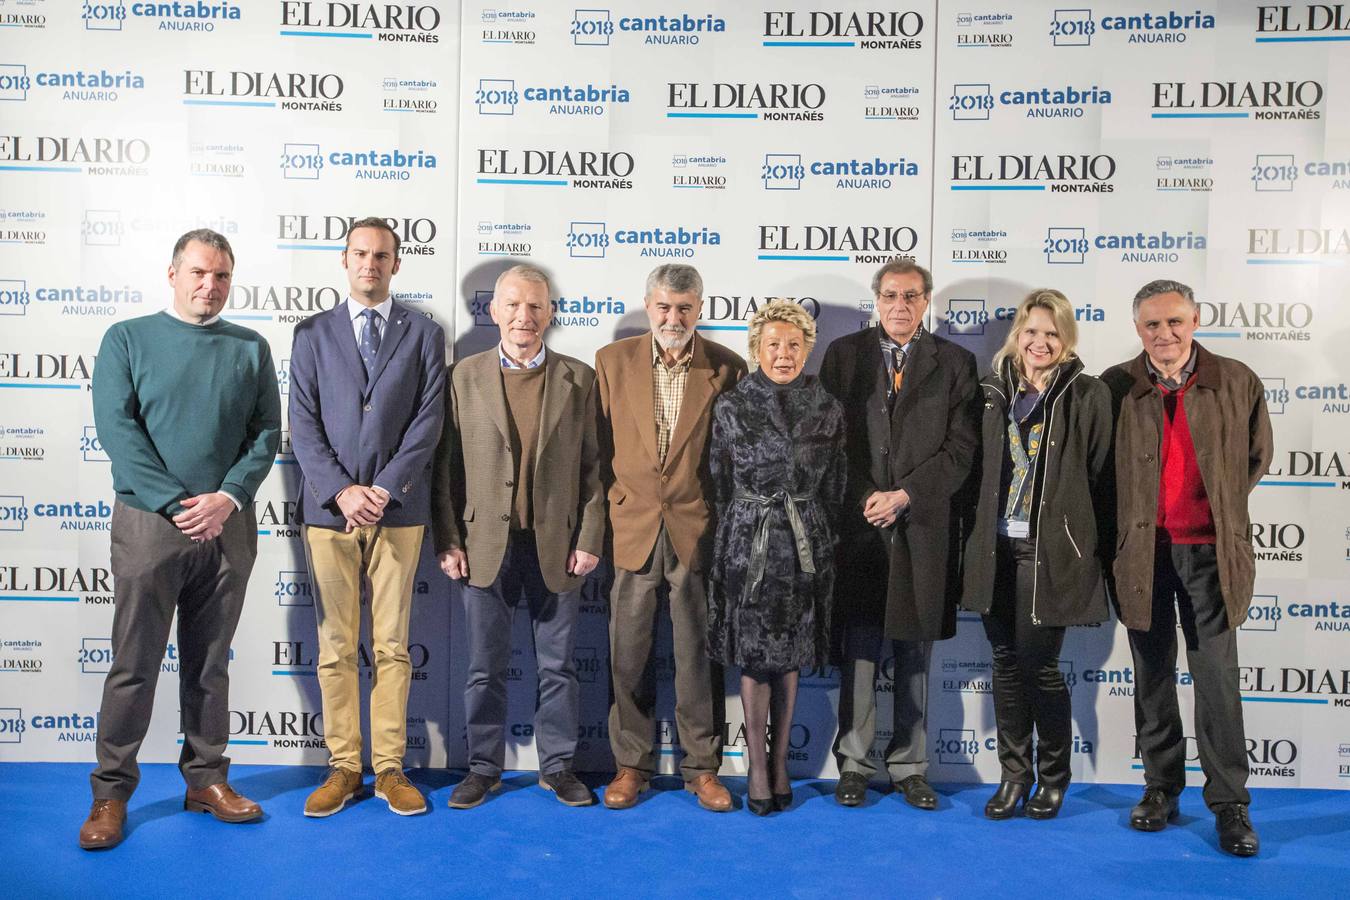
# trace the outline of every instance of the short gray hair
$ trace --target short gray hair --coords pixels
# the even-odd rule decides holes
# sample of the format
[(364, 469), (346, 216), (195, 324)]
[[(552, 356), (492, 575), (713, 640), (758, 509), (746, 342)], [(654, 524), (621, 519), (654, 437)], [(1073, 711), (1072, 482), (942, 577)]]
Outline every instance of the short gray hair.
[(230, 259), (232, 267), (235, 262), (235, 258), (230, 243), (223, 235), (211, 229), (202, 228), (189, 231), (182, 235), (175, 244), (172, 252), (171, 263), (174, 269), (178, 269), (181, 262), (181, 258), (188, 244), (192, 242), (199, 242), (211, 248), (225, 253)]
[(696, 268), (686, 264), (668, 263), (657, 266), (649, 275), (646, 282), (645, 296), (649, 297), (658, 289), (662, 288), (674, 294), (693, 294), (701, 299), (703, 294), (703, 282), (700, 274)]
[(552, 286), (548, 275), (542, 268), (526, 263), (521, 263), (513, 266), (502, 272), (495, 281), (493, 291), (494, 297), (501, 283), (508, 277), (516, 277), (528, 282), (539, 283), (543, 284), (550, 299), (552, 298)]
[(895, 260), (884, 265), (872, 276), (871, 289), (874, 296), (879, 295), (881, 283), (885, 276), (893, 274), (900, 275), (916, 273), (922, 278), (924, 294), (931, 294), (933, 287), (933, 279), (930, 271), (912, 260)]
[(1194, 307), (1196, 303), (1193, 290), (1188, 286), (1178, 281), (1167, 279), (1160, 279), (1149, 282), (1140, 289), (1133, 298), (1132, 309), (1132, 318), (1137, 320), (1140, 306), (1142, 302), (1157, 296), (1168, 293), (1179, 293), (1190, 306)]

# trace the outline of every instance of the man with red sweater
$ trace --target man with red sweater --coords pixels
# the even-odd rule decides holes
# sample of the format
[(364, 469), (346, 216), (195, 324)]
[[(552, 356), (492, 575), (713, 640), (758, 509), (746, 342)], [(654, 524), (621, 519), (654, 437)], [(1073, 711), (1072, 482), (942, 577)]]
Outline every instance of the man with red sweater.
[(1192, 339), (1199, 317), (1192, 289), (1178, 282), (1158, 279), (1141, 288), (1133, 300), (1134, 324), (1144, 346), (1141, 355), (1102, 374), (1116, 405), (1116, 464), (1119, 546), (1114, 564), (1114, 584), (1120, 618), (1127, 628), (1135, 669), (1135, 710), (1138, 750), (1144, 763), (1145, 791), (1129, 817), (1132, 828), (1157, 832), (1178, 815), (1178, 797), (1185, 784), (1185, 741), (1176, 692), (1177, 622), (1182, 627), (1194, 689), (1196, 742), (1205, 779), (1204, 800), (1215, 816), (1221, 849), (1236, 856), (1256, 855), (1260, 843), (1248, 817), (1247, 762), (1235, 630), (1245, 621), (1253, 590), (1255, 567), (1248, 531), (1248, 495), (1267, 470), (1274, 448), (1261, 380), (1241, 362), (1212, 354)]

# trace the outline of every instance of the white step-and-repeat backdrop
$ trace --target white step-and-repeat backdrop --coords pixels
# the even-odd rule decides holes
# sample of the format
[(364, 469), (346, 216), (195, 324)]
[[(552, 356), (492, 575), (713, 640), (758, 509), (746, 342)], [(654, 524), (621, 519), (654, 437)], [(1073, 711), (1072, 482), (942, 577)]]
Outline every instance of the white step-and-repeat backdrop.
[[(112, 613), (107, 531), (111, 505), (108, 465), (94, 434), (88, 388), (100, 337), (110, 322), (164, 307), (168, 250), (180, 232), (205, 225), (228, 235), (239, 259), (227, 316), (266, 335), (284, 376), (293, 324), (346, 295), (337, 256), (350, 220), (387, 215), (406, 243), (395, 293), (444, 324), (456, 357), (491, 346), (497, 334), (485, 312), (495, 274), (524, 258), (554, 273), (558, 293), (551, 347), (587, 359), (605, 342), (644, 330), (644, 275), (662, 261), (689, 261), (705, 275), (704, 334), (743, 351), (746, 321), (764, 297), (793, 297), (819, 318), (823, 343), (870, 320), (869, 275), (897, 255), (932, 265), (937, 285), (930, 325), (988, 359), (1005, 334), (1011, 310), (1032, 286), (1064, 289), (1079, 312), (1081, 354), (1094, 373), (1137, 352), (1128, 301), (1144, 281), (1172, 276), (1197, 288), (1206, 346), (1245, 361), (1265, 380), (1278, 443), (1274, 469), (1252, 497), (1259, 593), (1239, 643), (1253, 785), (1343, 787), (1350, 776), (1350, 669), (1346, 669), (1350, 388), (1337, 354), (1350, 322), (1338, 303), (1350, 281), (1350, 125), (1337, 89), (1350, 81), (1350, 13), (1328, 4), (1199, 3), (1176, 9), (1117, 3), (1059, 9), (1051, 2), (689, 6), (532, 4), (0, 0), (0, 760), (90, 760)], [(233, 653), (231, 755), (239, 762), (324, 763), (312, 599), (294, 518), (295, 465), (285, 448), (257, 500), (260, 553)], [(426, 554), (415, 587), (408, 763), (461, 766), (464, 756), (459, 598)], [(1122, 630), (1112, 624), (1071, 631), (1062, 665), (1074, 693), (1076, 779), (1135, 782), (1131, 660)], [(936, 780), (997, 780), (988, 647), (974, 616), (934, 650), (929, 738)], [(583, 689), (578, 769), (609, 768), (605, 583), (587, 583), (576, 656)], [(805, 672), (793, 741), (795, 773), (833, 775), (837, 672)], [(532, 768), (533, 664), (523, 620), (512, 651), (508, 766)], [(176, 653), (168, 646), (145, 761), (178, 757)], [(677, 764), (668, 627), (658, 641), (660, 740), (667, 770)], [(729, 679), (726, 772), (744, 771), (739, 711)], [(1188, 713), (1190, 676), (1182, 658), (1176, 677)]]

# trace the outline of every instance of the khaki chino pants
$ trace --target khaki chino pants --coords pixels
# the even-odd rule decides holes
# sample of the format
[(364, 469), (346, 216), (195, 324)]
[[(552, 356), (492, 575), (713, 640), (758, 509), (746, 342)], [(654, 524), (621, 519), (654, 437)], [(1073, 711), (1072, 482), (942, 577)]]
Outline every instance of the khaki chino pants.
[(388, 527), (362, 526), (349, 531), (310, 526), (304, 528), (306, 552), (314, 589), (319, 649), (317, 672), (322, 698), (324, 728), (331, 766), (359, 772), (363, 769), (358, 656), (361, 616), (360, 595), (363, 572), (370, 580), (373, 674), (370, 703), (372, 768), (377, 774), (389, 768), (401, 769), (406, 748), (406, 713), (411, 673), (408, 638), (413, 583), (420, 555), (425, 526)]

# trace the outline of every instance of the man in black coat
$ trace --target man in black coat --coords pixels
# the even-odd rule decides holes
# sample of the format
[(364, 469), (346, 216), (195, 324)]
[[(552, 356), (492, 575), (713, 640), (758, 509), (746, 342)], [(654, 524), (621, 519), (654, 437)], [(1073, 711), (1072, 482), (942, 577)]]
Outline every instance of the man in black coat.
[(840, 773), (835, 799), (843, 806), (859, 806), (875, 766), (868, 756), (875, 734), (875, 673), (888, 639), (894, 652), (893, 734), (886, 751), (887, 775), (913, 807), (935, 810), (938, 798), (927, 780), (927, 693), (932, 642), (953, 636), (959, 590), (959, 504), (978, 444), (979, 409), (977, 368), (972, 354), (924, 329), (922, 320), (933, 294), (931, 273), (911, 261), (886, 263), (872, 278), (879, 325), (835, 340), (827, 350), (819, 377), (845, 410), (848, 475), (838, 566), (835, 625), (841, 673), (839, 732), (834, 749)]

